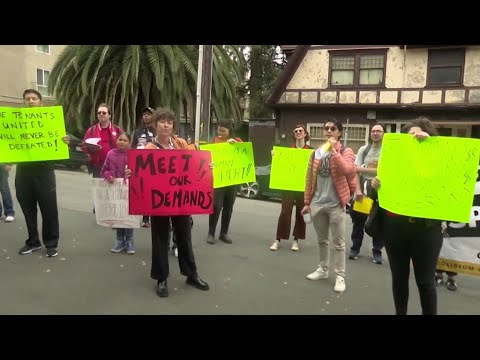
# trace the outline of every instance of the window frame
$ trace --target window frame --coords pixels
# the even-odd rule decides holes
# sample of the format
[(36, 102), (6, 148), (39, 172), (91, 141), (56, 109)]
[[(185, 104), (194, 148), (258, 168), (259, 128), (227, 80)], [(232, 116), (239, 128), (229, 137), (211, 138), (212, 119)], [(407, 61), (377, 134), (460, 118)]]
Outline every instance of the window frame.
[(47, 50), (47, 52), (45, 52), (38, 49), (40, 48), (37, 48), (41, 45), (35, 45), (36, 52), (48, 55), (52, 54), (51, 53), (50, 45), (44, 45), (48, 47)]
[[(386, 74), (387, 56), (388, 48), (384, 48), (382, 49), (375, 49), (353, 50), (329, 50), (329, 65), (328, 74), (329, 80), (328, 79), (329, 89), (374, 89), (385, 88), (386, 78)], [(382, 84), (374, 85), (359, 85), (360, 77), (360, 57), (365, 55), (383, 55), (384, 59), (383, 66), (383, 71)], [(353, 85), (338, 85), (332, 84), (332, 59), (336, 56), (354, 56), (354, 74)]]
[[(44, 84), (45, 74), (46, 71), (48, 73), (48, 77), (50, 77), (51, 70), (48, 70), (36, 67), (36, 77), (37, 91), (38, 91), (45, 97), (51, 97), (51, 95), (48, 90), (48, 83), (46, 84)], [(38, 79), (39, 81), (38, 74), (38, 70), (41, 70), (42, 72), (43, 79), (42, 80), (42, 84), (39, 84)], [(39, 87), (47, 89), (45, 94), (43, 94)]]
[[(428, 49), (427, 69), (426, 80), (426, 88), (434, 88), (457, 87), (463, 87), (464, 85), (465, 57), (466, 59), (466, 48), (462, 47), (458, 48), (448, 48), (432, 49)], [(455, 67), (459, 65), (448, 64), (448, 62), (443, 65), (439, 65), (433, 66), (431, 64), (431, 53), (439, 52), (447, 50), (459, 50), (463, 51), (463, 61), (461, 65), (460, 78), (460, 82), (453, 84), (430, 84), (430, 72), (432, 67)]]

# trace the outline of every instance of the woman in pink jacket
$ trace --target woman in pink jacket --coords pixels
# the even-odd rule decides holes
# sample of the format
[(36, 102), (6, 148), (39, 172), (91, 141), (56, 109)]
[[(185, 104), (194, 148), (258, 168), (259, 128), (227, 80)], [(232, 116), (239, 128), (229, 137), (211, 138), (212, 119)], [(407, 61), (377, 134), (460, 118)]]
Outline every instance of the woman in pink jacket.
[(326, 142), (315, 151), (310, 158), (307, 170), (303, 214), (311, 213), (313, 224), (318, 238), (320, 262), (317, 269), (312, 273), (307, 275), (307, 279), (314, 280), (327, 279), (329, 275), (329, 231), (330, 229), (335, 247), (334, 270), (336, 277), (334, 292), (344, 292), (346, 288), (345, 281), (345, 264), (346, 260), (345, 241), (345, 213), (346, 205), (355, 189), (355, 168), (354, 164), (355, 156), (351, 148), (344, 148), (339, 141), (343, 128), (342, 124), (332, 119), (324, 124), (324, 134)]

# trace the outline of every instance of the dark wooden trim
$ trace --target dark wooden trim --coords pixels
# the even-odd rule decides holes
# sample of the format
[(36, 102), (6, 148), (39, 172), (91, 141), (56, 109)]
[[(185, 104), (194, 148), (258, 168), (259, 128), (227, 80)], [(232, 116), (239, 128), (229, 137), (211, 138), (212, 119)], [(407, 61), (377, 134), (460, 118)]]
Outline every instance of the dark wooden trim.
[(308, 51), (310, 45), (298, 45), (295, 49), (285, 68), (282, 72), (278, 78), (266, 103), (268, 104), (277, 103), (282, 94), (286, 89), (286, 87), (296, 72), (300, 64)]
[(337, 90), (336, 93), (336, 103), (339, 103), (339, 92), (341, 91)]
[(397, 104), (400, 104), (401, 102), (402, 90), (398, 90), (400, 91), (397, 91)]
[(442, 89), (441, 98), (441, 104), (445, 104), (446, 90), (447, 89)]
[(419, 91), (419, 99), (418, 101), (421, 105), (423, 102), (423, 92), (425, 91)]
[(317, 104), (321, 103), (320, 102), (320, 96), (321, 92), (319, 91), (317, 91)]
[[(464, 46), (462, 47), (456, 46), (454, 47), (448, 47), (445, 49), (454, 49), (463, 50), (463, 62), (461, 66), (460, 80), (460, 84), (440, 84), (442, 85), (435, 84), (433, 85), (429, 84), (429, 78), (431, 66), (431, 62), (430, 49), (428, 49), (427, 54), (427, 66), (426, 83), (426, 87), (428, 88), (439, 87), (453, 87), (464, 86), (464, 71), (465, 67), (466, 51), (466, 47)], [(437, 48), (433, 50), (443, 50), (443, 48), (439, 49)]]
[(359, 102), (359, 95), (360, 91), (356, 91), (356, 98), (355, 103), (358, 104)]
[(358, 103), (356, 104), (328, 104), (324, 103), (320, 104), (299, 104), (292, 103), (288, 104), (269, 104), (270, 107), (279, 109), (284, 108), (335, 108), (339, 109), (348, 108), (354, 108), (363, 109), (365, 108), (373, 110), (380, 109), (399, 109), (430, 110), (440, 110), (444, 109), (451, 110), (463, 109), (480, 110), (480, 104), (467, 104), (459, 103), (437, 104), (420, 104), (416, 103), (412, 104), (371, 104), (373, 103), (363, 104)]
[(377, 104), (380, 103), (380, 90), (377, 90), (376, 95), (376, 102)]
[(391, 47), (401, 47), (401, 45), (312, 45), (310, 48), (313, 50), (323, 49), (330, 50), (328, 49), (335, 50), (340, 50), (344, 49), (346, 50), (365, 49), (380, 49), (384, 48), (388, 49)]
[(465, 88), (465, 93), (464, 102), (467, 104), (469, 104), (469, 96), (470, 90), (468, 87), (466, 90)]
[(425, 90), (429, 91), (436, 90), (444, 90), (442, 89), (451, 90), (464, 90), (468, 89), (473, 90), (480, 90), (480, 86), (445, 86), (441, 87), (437, 86), (433, 87), (428, 87), (406, 88), (388, 88), (384, 87), (368, 88), (362, 86), (362, 87), (334, 88), (327, 88), (323, 89), (315, 88), (307, 88), (309, 89), (301, 88), (293, 88), (283, 91), (305, 91), (303, 92), (312, 91), (337, 91), (335, 90), (344, 91), (352, 91), (356, 90), (361, 91), (375, 90), (396, 91), (400, 91), (404, 90), (409, 91), (420, 91)]
[(302, 92), (304, 91), (299, 91), (299, 98), (298, 102), (301, 103), (302, 103)]

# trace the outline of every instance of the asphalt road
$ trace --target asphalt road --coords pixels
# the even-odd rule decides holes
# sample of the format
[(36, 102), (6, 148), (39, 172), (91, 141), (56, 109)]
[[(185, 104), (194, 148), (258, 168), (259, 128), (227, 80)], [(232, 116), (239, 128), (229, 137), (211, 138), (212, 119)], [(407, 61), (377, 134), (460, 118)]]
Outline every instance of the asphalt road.
[[(394, 313), (389, 265), (373, 265), (370, 255), (371, 241), (367, 236), (358, 261), (347, 260), (347, 291), (341, 295), (333, 292), (334, 274), (328, 280), (310, 281), (304, 276), (317, 268), (318, 249), (312, 225), (307, 226), (307, 240), (300, 242), (301, 249), (298, 253), (290, 250), (291, 241), (284, 241), (278, 252), (268, 250), (275, 236), (280, 203), (260, 200), (237, 199), (231, 226), (232, 245), (219, 242), (213, 246), (206, 243), (208, 216), (194, 216), (193, 241), (195, 255), (200, 276), (210, 284), (210, 291), (204, 292), (186, 285), (184, 276), (180, 276), (177, 259), (171, 255), (169, 286), (170, 294), (169, 298), (158, 298), (155, 293), (155, 281), (150, 278), (151, 239), (149, 229), (135, 229), (136, 255), (112, 254), (109, 250), (115, 241), (114, 231), (97, 226), (93, 213), (90, 178), (87, 173), (62, 170), (56, 170), (61, 233), (58, 257), (46, 259), (44, 250), (22, 256), (17, 253), (27, 236), (23, 215), (16, 201), (14, 185), (14, 169), (10, 181), (17, 213), (15, 223), (0, 223), (1, 244), (0, 251), (0, 314), (225, 314), (242, 315), (246, 314), (359, 315), (384, 315)], [(458, 291), (452, 292), (443, 287), (439, 288), (439, 314), (480, 314), (480, 282), (478, 277), (458, 275)], [(411, 273), (409, 314), (421, 314), (417, 288)], [(348, 219), (347, 234), (351, 233), (351, 224)]]

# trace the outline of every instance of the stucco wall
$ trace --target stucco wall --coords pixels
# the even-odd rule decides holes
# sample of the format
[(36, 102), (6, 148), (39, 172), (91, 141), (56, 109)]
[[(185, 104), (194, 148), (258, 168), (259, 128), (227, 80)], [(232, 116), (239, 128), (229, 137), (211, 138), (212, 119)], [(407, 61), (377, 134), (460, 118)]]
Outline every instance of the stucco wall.
[(287, 86), (287, 89), (323, 89), (327, 88), (328, 84), (329, 54), (327, 50), (318, 50), (314, 49), (307, 52), (303, 60), (299, 66), (298, 69)]
[(467, 48), (466, 53), (465, 59), (464, 80), (464, 86), (480, 86), (480, 46), (474, 46)]

